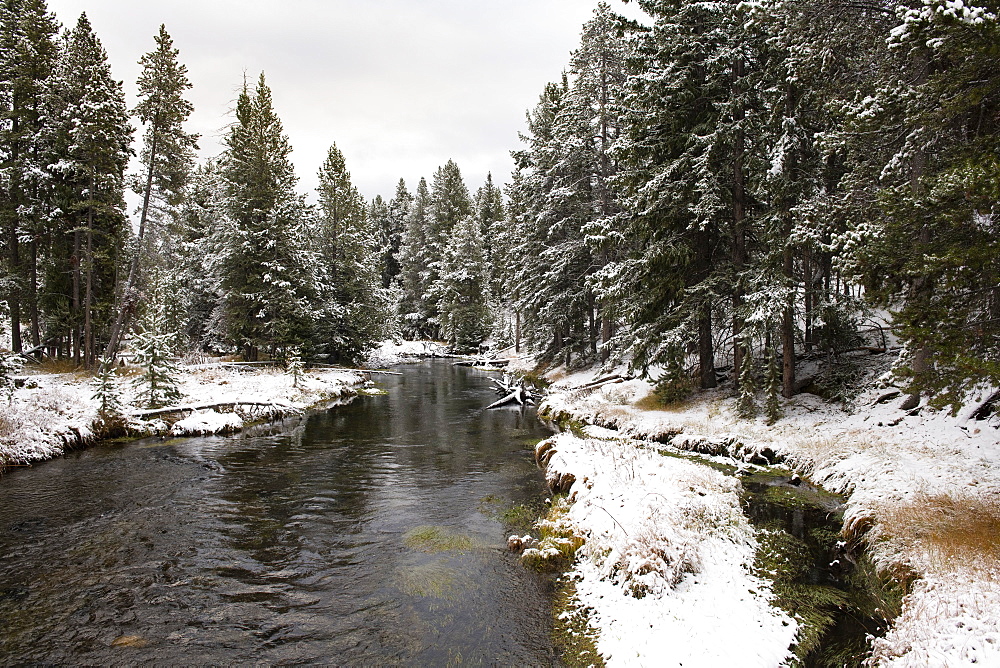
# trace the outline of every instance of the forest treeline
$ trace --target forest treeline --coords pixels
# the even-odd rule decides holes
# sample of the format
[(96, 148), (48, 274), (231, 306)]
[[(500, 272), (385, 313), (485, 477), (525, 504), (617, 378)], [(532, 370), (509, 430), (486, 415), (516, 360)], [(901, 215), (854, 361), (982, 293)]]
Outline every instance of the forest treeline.
[[(473, 194), (451, 160), (410, 190), (402, 178), (393, 196), (366, 202), (351, 182), (344, 155), (333, 144), (320, 171), (316, 205), (297, 192), (288, 143), (264, 77), (244, 83), (219, 156), (196, 163), (197, 138), (183, 129), (190, 112), (187, 72), (164, 27), (143, 59), (139, 103), (130, 110), (86, 15), (64, 31), (41, 0), (3, 0), (0, 18), (0, 159), (2, 163), (3, 295), (13, 351), (69, 358), (86, 367), (114, 358), (125, 339), (138, 350), (240, 352), (248, 361), (260, 357), (350, 360), (382, 337), (442, 338), (461, 351), (483, 344), (537, 351), (547, 362), (579, 366), (625, 362), (655, 376), (666, 400), (731, 379), (748, 415), (763, 392), (765, 411), (776, 417), (779, 401), (800, 390), (803, 358), (823, 362), (809, 382), (843, 387), (853, 382), (845, 351), (903, 344), (896, 372), (940, 404), (955, 403), (977, 382), (1000, 384), (997, 332), (1000, 324), (996, 208), (1000, 192), (1000, 38), (996, 4), (965, 5), (961, 0), (919, 0), (902, 4), (869, 0), (780, 0), (697, 2), (641, 0), (648, 22), (626, 21), (604, 3), (598, 5), (561, 77), (545, 87), (528, 120), (505, 193), (489, 179)], [(124, 209), (126, 187), (142, 199), (134, 227)], [(134, 151), (142, 169), (125, 174)]]
[(1000, 36), (997, 3), (963, 4), (963, 0), (920, 0), (904, 3), (869, 0), (780, 0), (697, 2), (640, 0), (649, 25), (627, 22), (601, 3), (560, 81), (548, 85), (530, 113), (510, 191), (510, 304), (520, 315), (525, 337), (555, 360), (623, 358), (641, 370), (655, 365), (664, 399), (711, 387), (727, 375), (739, 389), (741, 410), (751, 414), (762, 389), (768, 414), (778, 414), (778, 394), (789, 397), (801, 388), (795, 371), (805, 355), (824, 363), (813, 383), (825, 383), (832, 394), (853, 382), (845, 351), (900, 342), (904, 348), (895, 369), (914, 393), (932, 394), (938, 404), (957, 403), (977, 383), (999, 384), (1000, 266), (997, 217), (1000, 194)]

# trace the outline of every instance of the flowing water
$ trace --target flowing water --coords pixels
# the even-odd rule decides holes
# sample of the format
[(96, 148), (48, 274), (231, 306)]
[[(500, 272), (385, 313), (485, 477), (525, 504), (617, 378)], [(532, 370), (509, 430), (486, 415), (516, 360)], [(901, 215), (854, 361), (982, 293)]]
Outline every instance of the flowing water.
[(544, 483), (533, 463), (531, 445), (548, 435), (533, 413), (514, 409), (482, 411), (493, 398), (486, 374), (438, 361), (403, 367), (404, 376), (380, 380), (388, 395), (367, 397), (307, 417), (252, 429), (238, 436), (145, 441), (96, 447), (0, 479), (0, 661), (82, 664), (159, 663), (265, 663), (550, 665), (557, 662), (550, 638), (549, 581), (524, 569), (507, 550), (496, 510), (539, 498)]

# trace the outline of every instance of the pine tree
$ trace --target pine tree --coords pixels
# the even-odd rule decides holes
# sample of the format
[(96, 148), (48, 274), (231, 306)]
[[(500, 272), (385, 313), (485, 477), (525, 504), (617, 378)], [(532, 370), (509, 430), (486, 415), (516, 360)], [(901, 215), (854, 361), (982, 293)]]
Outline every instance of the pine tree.
[(430, 222), (430, 193), (426, 180), (421, 177), (405, 222), (400, 251), (400, 272), (399, 276), (400, 298), (397, 308), (402, 333), (412, 339), (430, 338), (436, 333), (432, 322), (433, 312), (427, 293), (431, 283), (430, 265), (435, 260), (434, 248), (428, 241)]
[(90, 367), (96, 360), (99, 325), (108, 322), (114, 295), (114, 279), (126, 235), (124, 207), (124, 172), (130, 156), (132, 134), (121, 85), (112, 78), (106, 54), (84, 13), (73, 30), (63, 35), (58, 65), (49, 82), (44, 109), (46, 120), (40, 141), (47, 166), (46, 195), (52, 217), (52, 256), (45, 281), (51, 324), (59, 331), (51, 333), (71, 339), (74, 360)]
[[(8, 0), (0, 5), (0, 149), (0, 183), (6, 196), (0, 205), (3, 235), (2, 239), (6, 289), (4, 295), (11, 321), (11, 345), (14, 352), (22, 352), (21, 325), (26, 315), (30, 326), (31, 344), (36, 347), (41, 343), (38, 293), (39, 238), (43, 235), (46, 205), (42, 189), (43, 164), (40, 160), (40, 137), (44, 120), (43, 103), (47, 84), (55, 66), (58, 52), (56, 41), (58, 26), (54, 16), (47, 12), (45, 0)], [(24, 250), (22, 239), (28, 240)]]
[(506, 237), (505, 222), (506, 218), (504, 208), (502, 191), (493, 183), (492, 174), (488, 172), (486, 182), (476, 192), (473, 202), (475, 215), (480, 227), (480, 234), (483, 244), (483, 257), (486, 264), (488, 293), (492, 297), (500, 294), (501, 288), (498, 278), (499, 272), (494, 268), (505, 263), (507, 259), (505, 252), (509, 243)]
[(959, 406), (970, 389), (984, 380), (995, 384), (1000, 376), (1000, 294), (998, 288), (998, 237), (994, 222), (1000, 170), (996, 156), (1000, 140), (1000, 128), (995, 111), (1000, 105), (997, 43), (1000, 35), (996, 9), (934, 1), (901, 10), (898, 23), (885, 34), (894, 58), (894, 76), (882, 78), (878, 91), (853, 109), (857, 125), (865, 129), (890, 130), (897, 140), (890, 155), (875, 153), (869, 164), (878, 170), (882, 183), (880, 216), (851, 230), (859, 242), (852, 246), (854, 263), (877, 305), (895, 307), (896, 329), (912, 354), (908, 376), (913, 401), (922, 393), (934, 395), (934, 404)]
[(217, 309), (218, 332), (229, 344), (242, 350), (246, 360), (256, 360), (261, 349), (275, 354), (291, 345), (300, 345), (312, 339), (314, 293), (302, 249), (305, 232), (306, 206), (294, 190), (296, 179), (289, 157), (291, 147), (273, 107), (271, 92), (262, 73), (252, 95), (245, 83), (237, 101), (236, 118), (224, 141), (226, 148), (222, 160), (222, 173), (225, 180), (225, 208), (228, 219), (221, 233), (219, 271), (222, 300)]
[(136, 363), (143, 369), (141, 375), (135, 377), (133, 384), (139, 390), (138, 399), (149, 408), (158, 408), (176, 403), (183, 396), (178, 387), (177, 376), (179, 369), (172, 359), (172, 351), (170, 347), (171, 332), (157, 332), (158, 322), (154, 316), (148, 319), (142, 330), (137, 334), (135, 342)]
[(440, 263), (440, 276), (430, 292), (435, 297), (440, 323), (441, 333), (453, 348), (460, 351), (474, 351), (483, 342), (489, 331), (489, 312), (486, 295), (488, 273), (484, 255), (480, 221), (475, 216), (468, 216), (457, 224), (452, 231)]
[(135, 109), (136, 116), (146, 126), (145, 143), (139, 157), (146, 171), (138, 193), (143, 197), (135, 249), (124, 286), (120, 292), (120, 299), (105, 356), (109, 362), (114, 363), (120, 338), (128, 329), (129, 321), (137, 305), (140, 273), (145, 252), (147, 223), (153, 222), (163, 226), (163, 216), (172, 216), (179, 205), (192, 168), (197, 136), (184, 131), (183, 126), (194, 106), (182, 96), (190, 87), (186, 67), (177, 60), (178, 52), (165, 28), (162, 24), (155, 40), (157, 48), (139, 59), (144, 69), (138, 80), (140, 102)]
[(325, 307), (319, 326), (319, 340), (326, 342), (327, 352), (343, 359), (354, 359), (379, 337), (384, 328), (386, 307), (375, 257), (375, 241), (362, 197), (352, 183), (343, 155), (334, 144), (329, 150), (327, 158), (319, 172), (319, 213), (318, 226), (312, 237), (317, 246), (320, 276), (318, 280), (320, 301)]

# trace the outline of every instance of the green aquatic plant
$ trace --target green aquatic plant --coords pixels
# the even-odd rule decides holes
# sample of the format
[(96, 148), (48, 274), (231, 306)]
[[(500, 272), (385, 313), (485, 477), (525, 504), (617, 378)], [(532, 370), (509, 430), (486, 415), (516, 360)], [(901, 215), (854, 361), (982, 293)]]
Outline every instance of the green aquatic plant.
[(605, 663), (604, 659), (599, 653), (596, 646), (598, 632), (590, 625), (588, 610), (581, 606), (576, 596), (576, 583), (571, 579), (563, 577), (556, 581), (556, 589), (552, 612), (552, 635), (553, 643), (560, 655), (561, 664), (569, 668), (604, 667)]
[(403, 541), (407, 548), (428, 553), (435, 553), (449, 551), (468, 551), (476, 547), (482, 547), (468, 535), (456, 533), (445, 527), (429, 525), (424, 525), (413, 528), (404, 534)]
[(402, 569), (397, 573), (396, 584), (401, 591), (410, 596), (424, 598), (435, 598), (447, 600), (456, 600), (462, 592), (471, 589), (475, 584), (472, 579), (464, 575), (441, 560), (434, 560)]

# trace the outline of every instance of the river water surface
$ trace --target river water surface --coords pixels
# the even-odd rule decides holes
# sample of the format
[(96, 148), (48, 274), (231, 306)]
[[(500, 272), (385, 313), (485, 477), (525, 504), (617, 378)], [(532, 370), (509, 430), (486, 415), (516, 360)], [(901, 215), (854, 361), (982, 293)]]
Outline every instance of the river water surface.
[(532, 413), (513, 410), (482, 411), (494, 398), (485, 373), (434, 361), (400, 368), (403, 377), (381, 377), (386, 396), (362, 397), (345, 406), (233, 436), (141, 441), (90, 449), (0, 478), (0, 663), (266, 663), (551, 665), (558, 662), (551, 644), (548, 581), (522, 568), (507, 550), (497, 510), (540, 497), (544, 483), (533, 463), (531, 445), (547, 435)]

